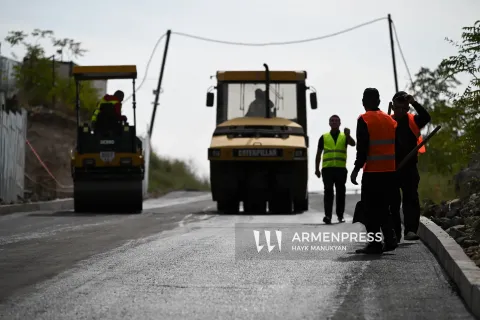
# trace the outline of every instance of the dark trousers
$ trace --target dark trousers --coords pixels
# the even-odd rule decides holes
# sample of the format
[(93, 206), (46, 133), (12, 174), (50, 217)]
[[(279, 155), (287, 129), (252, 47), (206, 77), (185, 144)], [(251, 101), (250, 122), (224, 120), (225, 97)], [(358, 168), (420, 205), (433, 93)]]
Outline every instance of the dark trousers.
[(347, 176), (348, 172), (346, 168), (341, 168), (335, 167), (327, 168), (322, 168), (322, 177), (324, 184), (324, 205), (325, 217), (332, 218), (334, 195), (334, 187), (335, 185), (336, 197), (336, 211), (337, 217), (342, 218), (344, 214), (345, 208), (346, 186)]
[[(364, 172), (362, 177), (361, 196), (361, 200), (364, 207), (367, 233), (375, 233), (382, 232), (384, 237), (385, 242), (390, 243), (395, 241), (395, 235), (392, 222), (392, 218), (390, 212), (390, 208), (392, 194), (395, 189), (395, 172), (379, 173)], [(375, 236), (374, 242), (380, 246), (381, 242)]]
[(390, 208), (397, 234), (401, 234), (400, 204), (402, 205), (404, 217), (404, 234), (411, 232), (417, 233), (419, 227), (420, 215), (420, 204), (418, 192), (418, 187), (420, 180), (419, 172), (416, 165), (402, 168), (397, 172), (397, 176), (396, 178), (397, 184)]

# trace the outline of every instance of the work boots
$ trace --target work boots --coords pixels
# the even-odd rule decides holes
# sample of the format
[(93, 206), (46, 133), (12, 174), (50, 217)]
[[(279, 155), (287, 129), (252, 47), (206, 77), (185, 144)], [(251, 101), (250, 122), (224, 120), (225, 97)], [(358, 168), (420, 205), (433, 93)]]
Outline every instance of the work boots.
[(388, 228), (382, 229), (384, 241), (383, 247), (383, 251), (386, 252), (395, 250), (398, 246), (398, 241), (396, 236), (396, 232), (394, 230), (387, 227)]
[[(333, 223), (331, 221), (332, 219), (328, 217), (324, 217), (323, 221), (325, 224), (329, 224)], [(346, 220), (342, 217), (336, 217), (338, 218), (338, 222), (340, 223), (344, 223), (345, 221)]]
[(394, 240), (386, 241), (384, 242), (383, 247), (383, 252), (393, 251), (398, 247), (398, 243), (396, 239), (392, 239)]
[(398, 243), (394, 234), (393, 234), (388, 238), (384, 237), (384, 241), (383, 246), (381, 242), (371, 242), (367, 244), (364, 248), (356, 250), (356, 253), (365, 254), (381, 254), (384, 252), (393, 251), (398, 247)]
[(377, 254), (379, 255), (383, 253), (383, 250), (381, 242), (369, 242), (365, 247), (361, 249), (357, 249), (355, 252), (359, 254)]
[(412, 232), (409, 232), (405, 234), (404, 239), (407, 240), (411, 241), (418, 240), (419, 238), (419, 237), (416, 233)]

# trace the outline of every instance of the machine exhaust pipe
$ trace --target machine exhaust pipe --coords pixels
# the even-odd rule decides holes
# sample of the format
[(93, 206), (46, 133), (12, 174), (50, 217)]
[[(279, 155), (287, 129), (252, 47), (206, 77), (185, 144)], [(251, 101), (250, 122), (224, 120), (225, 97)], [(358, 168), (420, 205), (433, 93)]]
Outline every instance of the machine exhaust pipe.
[(265, 62), (263, 65), (265, 68), (265, 78), (266, 82), (265, 97), (265, 102), (266, 118), (271, 118), (271, 112), (269, 103), (270, 101), (269, 96), (270, 78), (269, 68), (267, 64)]

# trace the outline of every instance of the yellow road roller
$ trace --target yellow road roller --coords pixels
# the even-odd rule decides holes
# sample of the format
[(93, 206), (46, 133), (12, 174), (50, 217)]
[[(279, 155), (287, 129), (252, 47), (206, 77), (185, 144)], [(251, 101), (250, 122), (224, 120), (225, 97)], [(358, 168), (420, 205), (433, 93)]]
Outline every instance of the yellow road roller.
[[(213, 107), (216, 95), (212, 92), (215, 88), (217, 92), (216, 107), (216, 125), (208, 152), (212, 197), (217, 203), (217, 211), (229, 214), (237, 214), (242, 202), (244, 213), (259, 214), (266, 213), (283, 214), (298, 213), (308, 210), (308, 177), (307, 90), (311, 90), (306, 85), (307, 71), (269, 71), (268, 65), (264, 64), (265, 71), (218, 71), (216, 75), (217, 82), (215, 87), (211, 87), (207, 95), (207, 107)], [(310, 97), (311, 109), (317, 109), (316, 91), (312, 90)]]
[[(72, 71), (76, 84), (77, 139), (76, 148), (72, 151), (71, 168), (74, 190), (74, 212), (106, 212), (141, 213), (143, 208), (143, 195), (144, 161), (141, 141), (136, 135), (136, 115), (135, 80), (137, 76), (137, 70), (135, 65), (125, 65), (121, 66), (75, 66)], [(98, 80), (114, 80), (117, 79), (132, 79), (133, 87), (133, 126), (126, 121), (119, 121), (115, 114), (114, 105), (107, 103), (100, 105), (101, 111), (94, 126), (86, 122), (82, 124), (80, 120), (80, 107), (81, 81)]]

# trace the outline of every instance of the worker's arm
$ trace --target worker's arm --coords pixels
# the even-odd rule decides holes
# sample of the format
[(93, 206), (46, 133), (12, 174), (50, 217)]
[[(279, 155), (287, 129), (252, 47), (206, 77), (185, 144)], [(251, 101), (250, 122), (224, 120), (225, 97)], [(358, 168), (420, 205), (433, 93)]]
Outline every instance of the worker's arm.
[(272, 116), (275, 117), (276, 117), (276, 111), (277, 111), (275, 107), (274, 108), (274, 103), (271, 101), (269, 101), (269, 105), (271, 112)]
[(355, 165), (354, 171), (359, 171), (363, 167), (366, 162), (368, 153), (369, 145), (369, 136), (368, 129), (367, 125), (364, 120), (360, 117), (357, 122), (356, 136), (357, 140), (357, 149)]
[(117, 116), (117, 119), (120, 121), (125, 120), (126, 122), (126, 117), (124, 116), (122, 116), (121, 109), (121, 103), (116, 103), (114, 107), (115, 108), (115, 112)]
[(355, 146), (356, 144), (355, 140), (350, 136), (352, 135), (348, 135), (347, 138), (347, 144), (351, 146)]
[(115, 112), (118, 118), (121, 118), (121, 103), (117, 103), (114, 105), (115, 111)]
[(319, 171), (320, 164), (321, 160), (321, 155), (323, 151), (324, 147), (324, 141), (323, 136), (321, 136), (318, 142), (317, 152), (315, 162), (315, 170), (318, 171)]
[(414, 116), (414, 120), (417, 125), (420, 129), (424, 128), (431, 120), (431, 117), (427, 110), (421, 105), (418, 102), (414, 101), (411, 103), (417, 113), (418, 114)]

